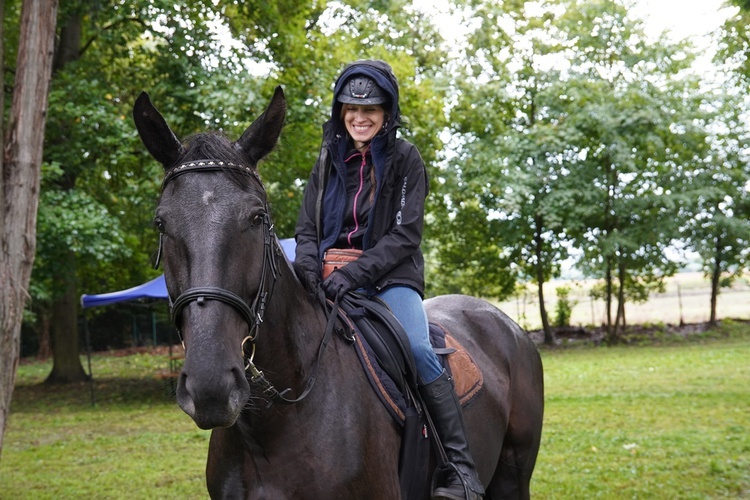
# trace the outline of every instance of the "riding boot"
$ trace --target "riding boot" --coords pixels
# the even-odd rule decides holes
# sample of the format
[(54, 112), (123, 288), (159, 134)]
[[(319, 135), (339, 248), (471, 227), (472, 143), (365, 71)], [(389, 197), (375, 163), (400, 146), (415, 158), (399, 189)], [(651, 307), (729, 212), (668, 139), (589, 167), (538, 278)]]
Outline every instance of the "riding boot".
[(445, 485), (434, 489), (432, 499), (438, 499), (462, 500), (467, 499), (481, 499), (484, 493), (484, 489), (479, 479), (474, 462), (470, 454), (466, 436), (462, 410), (451, 378), (445, 371), (434, 381), (421, 387), (420, 392), (429, 413), (433, 421), (439, 438), (445, 451), (452, 470), (448, 473)]

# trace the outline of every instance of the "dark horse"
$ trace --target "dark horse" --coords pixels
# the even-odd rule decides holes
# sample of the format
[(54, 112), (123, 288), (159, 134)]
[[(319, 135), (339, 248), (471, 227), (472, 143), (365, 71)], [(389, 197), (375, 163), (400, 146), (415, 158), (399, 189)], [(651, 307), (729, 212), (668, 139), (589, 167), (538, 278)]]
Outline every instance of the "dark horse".
[[(401, 429), (375, 395), (350, 343), (330, 333), (325, 307), (305, 290), (281, 251), (270, 220), (267, 196), (256, 169), (257, 163), (275, 147), (285, 117), (286, 101), (279, 87), (267, 108), (234, 143), (219, 134), (198, 134), (181, 144), (144, 92), (134, 104), (134, 120), (146, 148), (166, 169), (155, 220), (161, 239), (160, 252), (174, 320), (184, 340), (185, 358), (176, 393), (178, 404), (202, 429), (212, 429), (206, 471), (208, 491), (213, 498), (316, 499), (399, 499), (398, 464)], [(464, 412), (470, 447), (489, 498), (526, 498), (541, 439), (543, 404), (543, 376), (540, 355), (524, 330), (487, 302), (465, 296), (441, 296), (425, 302), (430, 319), (443, 325), (466, 349), (484, 375), (484, 387)]]

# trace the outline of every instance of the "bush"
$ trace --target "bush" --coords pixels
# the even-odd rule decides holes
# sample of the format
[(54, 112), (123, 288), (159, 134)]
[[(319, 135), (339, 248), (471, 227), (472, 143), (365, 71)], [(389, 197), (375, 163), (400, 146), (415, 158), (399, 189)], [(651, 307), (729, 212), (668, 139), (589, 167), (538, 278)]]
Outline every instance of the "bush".
[(554, 322), (556, 327), (569, 327), (573, 308), (577, 305), (578, 301), (571, 301), (569, 297), (571, 290), (569, 286), (556, 287), (557, 302), (555, 308), (555, 318)]

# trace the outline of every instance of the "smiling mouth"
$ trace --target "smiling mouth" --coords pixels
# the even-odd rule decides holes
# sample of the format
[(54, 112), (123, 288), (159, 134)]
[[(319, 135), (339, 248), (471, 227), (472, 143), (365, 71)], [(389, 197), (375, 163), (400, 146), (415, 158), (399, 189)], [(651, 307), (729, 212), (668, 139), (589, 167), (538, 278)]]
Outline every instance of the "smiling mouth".
[(353, 127), (355, 132), (363, 133), (368, 131), (372, 128), (369, 126), (355, 126)]

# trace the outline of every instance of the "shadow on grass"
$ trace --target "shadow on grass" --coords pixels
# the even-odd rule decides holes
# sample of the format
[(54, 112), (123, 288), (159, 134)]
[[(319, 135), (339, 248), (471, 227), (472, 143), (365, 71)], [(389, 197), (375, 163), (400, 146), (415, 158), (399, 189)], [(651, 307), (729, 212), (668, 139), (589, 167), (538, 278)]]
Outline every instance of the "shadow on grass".
[(137, 406), (176, 405), (173, 387), (168, 380), (164, 380), (153, 377), (94, 377), (93, 382), (53, 385), (42, 383), (21, 382), (15, 386), (11, 407), (11, 413), (28, 413), (58, 411), (88, 411), (93, 408), (119, 409)]

